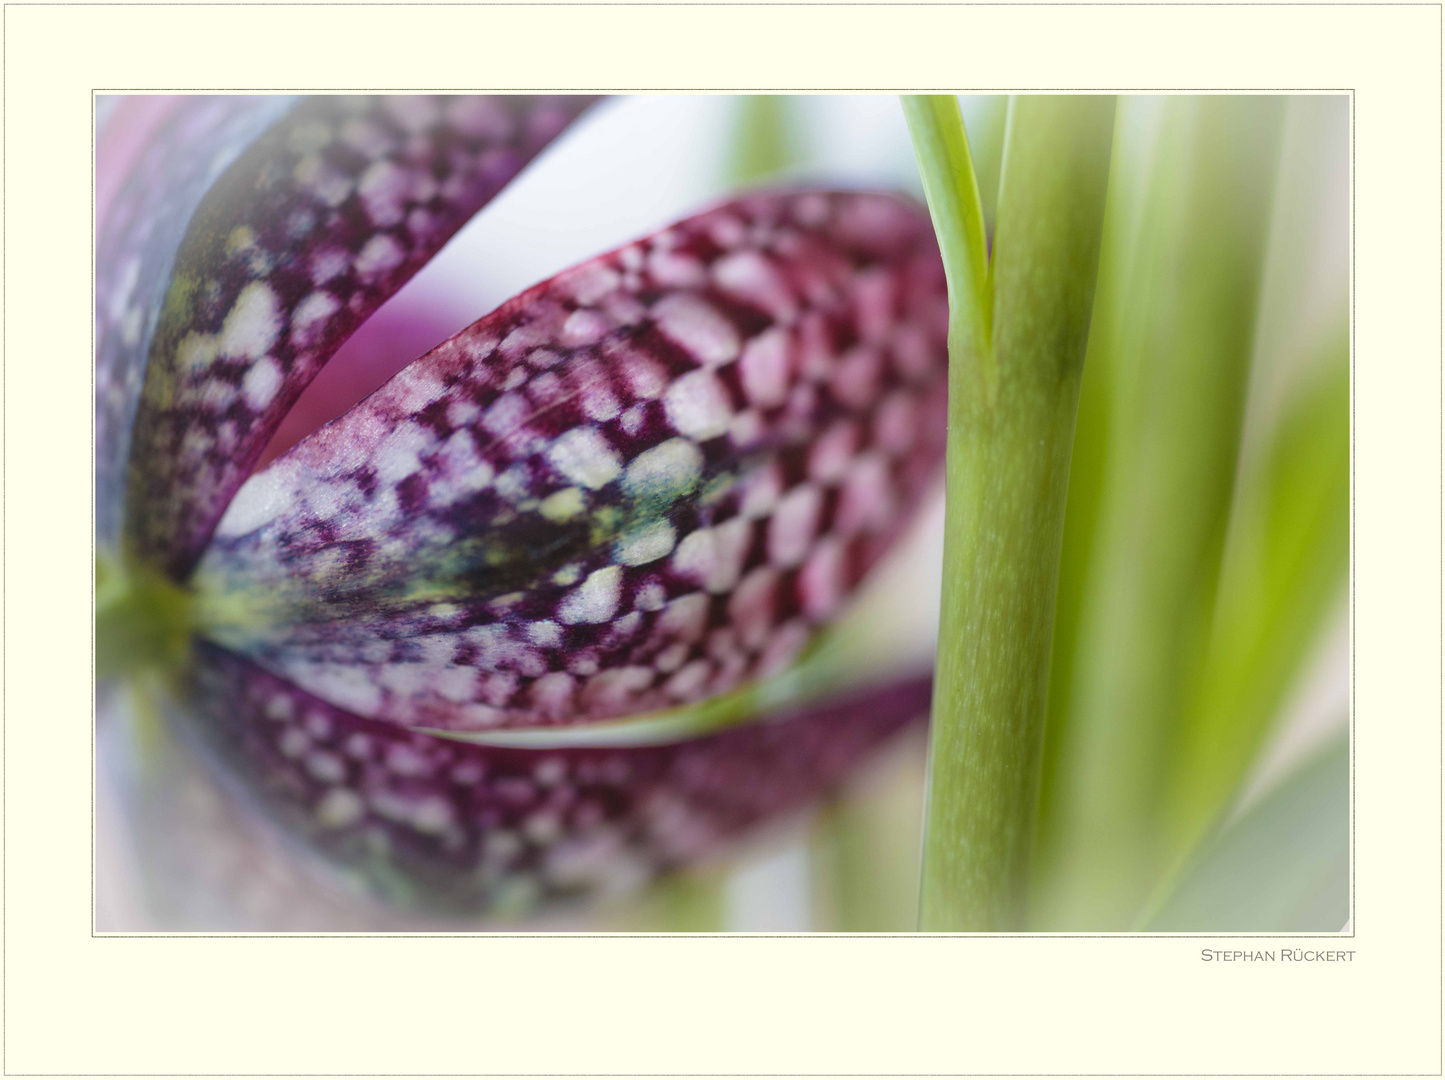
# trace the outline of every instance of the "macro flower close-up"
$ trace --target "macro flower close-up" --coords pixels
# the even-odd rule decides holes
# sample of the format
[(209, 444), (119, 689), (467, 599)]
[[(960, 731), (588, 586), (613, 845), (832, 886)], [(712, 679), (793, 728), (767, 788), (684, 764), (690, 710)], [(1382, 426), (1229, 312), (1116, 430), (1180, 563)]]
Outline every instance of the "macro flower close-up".
[(1340, 929), (1348, 915), (1348, 754), (1340, 689), (1348, 541), (1347, 133), (1339, 98), (891, 98), (204, 95), (97, 97), (95, 286), (97, 921), (106, 930), (668, 929), (959, 930)]

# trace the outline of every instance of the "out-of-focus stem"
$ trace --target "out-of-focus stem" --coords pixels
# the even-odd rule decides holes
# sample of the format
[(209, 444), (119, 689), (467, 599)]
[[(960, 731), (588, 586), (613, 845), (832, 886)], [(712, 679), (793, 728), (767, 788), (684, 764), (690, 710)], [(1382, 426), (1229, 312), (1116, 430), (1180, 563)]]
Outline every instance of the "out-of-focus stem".
[(1000, 930), (1019, 925), (1035, 817), (1060, 539), (1080, 373), (1087, 339), (1100, 244), (1115, 103), (1108, 97), (1022, 97), (1010, 103), (992, 266), (981, 246), (982, 220), (956, 105), (911, 102), (907, 112), (949, 276), (951, 305), (949, 430), (944, 585), (935, 687), (920, 922), (928, 930)]
[(745, 186), (767, 180), (795, 165), (801, 158), (794, 131), (792, 99), (785, 95), (755, 95), (738, 96), (732, 143), (726, 169), (729, 186)]
[(917, 927), (923, 785), (924, 732), (920, 729), (916, 740), (912, 734), (822, 808), (814, 824), (810, 840), (815, 920), (814, 929), (848, 932), (907, 932)]
[(687, 933), (717, 932), (725, 930), (725, 912), (726, 896), (725, 883), (719, 872), (682, 874), (669, 878), (658, 887), (656, 898), (658, 928), (666, 932)]

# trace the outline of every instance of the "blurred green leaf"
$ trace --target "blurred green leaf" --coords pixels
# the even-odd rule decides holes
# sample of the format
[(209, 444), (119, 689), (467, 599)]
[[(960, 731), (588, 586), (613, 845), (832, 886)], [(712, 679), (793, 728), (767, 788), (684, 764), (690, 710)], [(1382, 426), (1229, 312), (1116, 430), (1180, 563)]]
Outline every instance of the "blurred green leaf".
[(1190, 682), (1189, 705), (1171, 766), (1166, 820), (1171, 851), (1187, 851), (1234, 795), (1269, 725), (1346, 587), (1349, 543), (1349, 377), (1347, 332), (1341, 327), (1322, 375), (1291, 400), (1262, 459), (1241, 479), (1227, 539), (1210, 641)]
[(1156, 826), (1184, 699), (1185, 676), (1208, 628), (1234, 479), (1283, 115), (1281, 99), (1218, 97), (1168, 98), (1135, 248), (1125, 263), (1128, 282), (1114, 294), (1121, 308), (1105, 317), (1113, 332), (1108, 444), (1098, 522), (1080, 603), (1068, 714), (1061, 719), (1049, 823), (1057, 859), (1047, 884), (1055, 897), (1067, 897), (1066, 909), (1043, 917), (1062, 918), (1069, 929), (1116, 929), (1130, 924), (1168, 857)]
[(1152, 931), (1338, 932), (1349, 918), (1349, 760), (1347, 739), (1340, 739), (1313, 757), (1244, 814), (1212, 836), (1145, 928)]
[(1141, 99), (1121, 98), (1112, 155), (1096, 296), (1081, 386), (1069, 480), (1058, 586), (1040, 792), (1039, 828), (1036, 843), (1035, 866), (1048, 866), (1056, 857), (1060, 834), (1056, 803), (1064, 729), (1072, 704), (1073, 676), (1085, 590), (1092, 563), (1109, 460), (1123, 317), (1137, 273), (1134, 266), (1140, 255), (1139, 237), (1152, 158), (1140, 149), (1157, 135), (1159, 111), (1141, 107)]

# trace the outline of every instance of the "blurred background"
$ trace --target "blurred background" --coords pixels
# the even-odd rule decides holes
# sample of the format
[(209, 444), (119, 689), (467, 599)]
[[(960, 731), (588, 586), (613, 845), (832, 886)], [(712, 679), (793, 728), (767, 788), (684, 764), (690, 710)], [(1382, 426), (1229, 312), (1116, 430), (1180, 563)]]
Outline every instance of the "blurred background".
[[(1124, 98), (1119, 103), (1105, 240), (1071, 485), (1030, 924), (1038, 929), (1340, 930), (1349, 916), (1348, 655), (1349, 116), (1346, 97), (1296, 97), (1204, 108), (1197, 99)], [(898, 99), (878, 96), (759, 98), (668, 96), (604, 100), (543, 154), (344, 346), (267, 449), (269, 458), (348, 407), (408, 363), (530, 284), (708, 206), (744, 186), (777, 183), (922, 192)], [(97, 931), (507, 929), (518, 924), (417, 919), (348, 892), (257, 820), (152, 720), (143, 698), (103, 686), (97, 700), (96, 913)], [(524, 923), (529, 930), (894, 932), (915, 930), (927, 739), (920, 724), (828, 802), (766, 829), (727, 856), (623, 904)], [(917, 669), (933, 657), (942, 557), (942, 483), (934, 501), (854, 603), (877, 671)], [(987, 216), (997, 195), (1006, 124), (1006, 98), (961, 97)], [(124, 113), (118, 98), (97, 102), (101, 154), (108, 122)]]

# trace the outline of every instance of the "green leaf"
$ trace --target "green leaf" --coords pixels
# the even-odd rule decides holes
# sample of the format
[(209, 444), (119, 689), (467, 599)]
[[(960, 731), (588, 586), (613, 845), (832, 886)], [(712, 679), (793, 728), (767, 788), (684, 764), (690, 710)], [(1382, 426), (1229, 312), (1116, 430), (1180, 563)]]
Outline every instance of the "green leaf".
[(959, 103), (971, 152), (984, 222), (988, 235), (992, 237), (996, 214), (999, 184), (1002, 165), (1004, 135), (1007, 117), (1008, 96), (1003, 95), (960, 96)]
[(1146, 926), (1150, 931), (1271, 932), (1338, 932), (1349, 918), (1349, 760), (1347, 740), (1342, 738), (1317, 754), (1245, 814), (1213, 835)]
[(1330, 343), (1331, 354), (1322, 374), (1289, 404), (1266, 452), (1240, 482), (1225, 549), (1211, 635), (1196, 673), (1172, 768), (1166, 817), (1173, 851), (1188, 850), (1236, 791), (1271, 721), (1344, 591), (1348, 572), (1349, 528), (1349, 377), (1347, 332), (1343, 326)]
[(1168, 766), (1174, 753), (1192, 660), (1207, 638), (1234, 482), (1283, 113), (1280, 99), (1202, 97), (1168, 99), (1133, 252), (1114, 263), (1124, 282), (1107, 290), (1118, 308), (1103, 314), (1111, 351), (1106, 462), (1085, 582), (1073, 581), (1078, 611), (1067, 715), (1057, 716), (1056, 770), (1045, 830), (1054, 861), (1043, 867), (1045, 895), (1037, 916), (1044, 926), (1072, 929), (1118, 929), (1129, 925), (1171, 853), (1158, 834)]
[(1140, 99), (1126, 98), (1119, 103), (1094, 309), (1081, 386), (1069, 480), (1056, 607), (1035, 861), (1036, 866), (1049, 866), (1060, 833), (1056, 807), (1059, 775), (1065, 771), (1061, 751), (1072, 700), (1074, 668), (1087, 584), (1095, 548), (1118, 404), (1114, 400), (1122, 321), (1133, 288), (1145, 191), (1149, 181), (1149, 158), (1143, 147), (1157, 134), (1159, 112)]
[(957, 97), (950, 95), (904, 96), (902, 101), (944, 262), (951, 310), (959, 315), (952, 323), (962, 323), (957, 332), (969, 334), (982, 363), (992, 368), (991, 345), (993, 310), (988, 247), (981, 199)]

